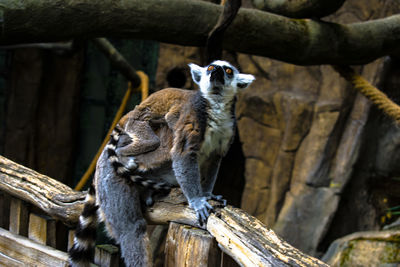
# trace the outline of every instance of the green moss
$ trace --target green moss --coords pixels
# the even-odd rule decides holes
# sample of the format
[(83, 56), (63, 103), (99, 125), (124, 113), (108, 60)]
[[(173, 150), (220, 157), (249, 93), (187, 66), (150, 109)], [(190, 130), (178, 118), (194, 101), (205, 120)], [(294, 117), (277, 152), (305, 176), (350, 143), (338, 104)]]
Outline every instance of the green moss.
[(396, 243), (388, 242), (384, 248), (384, 252), (381, 254), (380, 261), (383, 263), (399, 263), (400, 261), (400, 243)]
[(348, 264), (350, 260), (350, 255), (352, 252), (354, 248), (354, 241), (350, 241), (348, 244), (347, 248), (345, 248), (342, 252), (342, 254), (340, 262), (340, 266), (346, 266), (346, 264)]

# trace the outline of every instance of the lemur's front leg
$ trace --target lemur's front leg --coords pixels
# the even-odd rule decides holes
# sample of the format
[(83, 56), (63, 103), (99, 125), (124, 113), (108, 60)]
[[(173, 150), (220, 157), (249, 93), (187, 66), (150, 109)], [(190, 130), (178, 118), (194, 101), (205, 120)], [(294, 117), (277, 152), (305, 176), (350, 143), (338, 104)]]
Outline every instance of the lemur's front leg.
[(201, 187), (200, 178), (200, 172), (197, 159), (197, 152), (187, 152), (185, 153), (178, 153), (172, 157), (172, 164), (175, 175), (180, 186), (184, 194), (188, 201), (190, 207), (194, 209), (199, 220), (201, 224), (204, 224), (213, 208), (207, 201), (208, 199), (204, 194)]
[(205, 197), (209, 200), (213, 200), (218, 201), (224, 206), (226, 206), (226, 202), (227, 202), (223, 197), (222, 195), (215, 195), (212, 193), (218, 173), (220, 165), (222, 158), (223, 157), (217, 154), (213, 154), (209, 157), (208, 157), (206, 161), (201, 164), (201, 184), (203, 193)]

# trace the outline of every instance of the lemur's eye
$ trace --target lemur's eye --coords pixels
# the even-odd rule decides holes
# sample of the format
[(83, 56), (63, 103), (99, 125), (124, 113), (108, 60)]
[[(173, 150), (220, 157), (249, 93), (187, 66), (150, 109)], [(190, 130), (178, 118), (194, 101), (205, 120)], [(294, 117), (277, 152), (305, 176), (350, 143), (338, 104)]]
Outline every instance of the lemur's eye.
[(207, 70), (210, 71), (214, 69), (214, 66), (210, 65)]
[(233, 72), (231, 68), (228, 68), (224, 71), (228, 74), (232, 74), (232, 72)]

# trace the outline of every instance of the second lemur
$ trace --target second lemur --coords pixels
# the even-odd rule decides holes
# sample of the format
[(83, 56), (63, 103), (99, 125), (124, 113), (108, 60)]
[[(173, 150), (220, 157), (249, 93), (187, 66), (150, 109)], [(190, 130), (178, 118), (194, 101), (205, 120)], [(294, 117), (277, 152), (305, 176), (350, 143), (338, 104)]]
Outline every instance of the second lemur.
[(94, 182), (87, 196), (85, 206), (79, 221), (73, 245), (69, 252), (71, 266), (88, 266), (95, 239), (95, 230), (98, 222), (104, 221), (108, 233), (120, 245), (122, 256), (127, 266), (151, 266), (152, 261), (150, 256), (149, 241), (146, 232), (146, 224), (142, 212), (142, 207), (152, 205), (155, 194), (168, 191), (172, 187), (180, 186), (190, 206), (196, 213), (201, 223), (205, 223), (213, 207), (206, 201), (213, 199), (225, 203), (221, 196), (214, 195), (212, 192), (222, 157), (226, 154), (232, 141), (235, 129), (234, 105), (237, 93), (251, 84), (255, 77), (249, 74), (243, 74), (226, 61), (215, 61), (206, 67), (189, 64), (193, 80), (199, 86), (199, 90), (193, 91), (171, 88), (161, 90), (153, 94), (133, 110), (123, 117), (114, 131), (109, 142), (98, 161)]

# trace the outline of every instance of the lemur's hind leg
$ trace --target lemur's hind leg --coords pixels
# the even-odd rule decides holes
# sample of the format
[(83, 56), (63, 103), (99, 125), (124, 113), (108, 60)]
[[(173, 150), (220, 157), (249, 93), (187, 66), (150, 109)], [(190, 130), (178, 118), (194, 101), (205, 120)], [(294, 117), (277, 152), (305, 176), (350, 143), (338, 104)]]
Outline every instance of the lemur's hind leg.
[(109, 159), (113, 165), (118, 175), (131, 175), (135, 174), (138, 167), (135, 156), (141, 154), (152, 151), (158, 148), (160, 144), (160, 140), (151, 127), (149, 121), (131, 120), (133, 121), (128, 122), (130, 128), (129, 132), (124, 130), (120, 125), (117, 125), (113, 131), (109, 142), (106, 147), (108, 153)]
[(100, 207), (104, 214), (106, 225), (115, 240), (120, 244), (122, 257), (123, 257), (128, 266), (143, 267), (152, 265), (151, 255), (149, 247), (149, 240), (146, 231), (146, 222), (143, 217), (138, 189), (115, 176), (113, 171), (110, 171), (111, 168), (103, 167), (109, 165), (105, 161), (104, 153), (100, 159), (102, 163), (98, 169), (96, 175), (102, 178), (97, 180), (97, 191)]
[(129, 132), (122, 130), (118, 125), (115, 130), (120, 132), (118, 144), (116, 150), (117, 154), (122, 157), (127, 156), (133, 156), (144, 153), (152, 151), (158, 148), (161, 142), (151, 126), (149, 121), (133, 120), (128, 122), (126, 127), (129, 127)]

